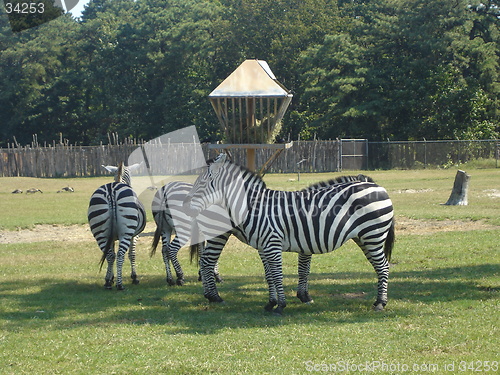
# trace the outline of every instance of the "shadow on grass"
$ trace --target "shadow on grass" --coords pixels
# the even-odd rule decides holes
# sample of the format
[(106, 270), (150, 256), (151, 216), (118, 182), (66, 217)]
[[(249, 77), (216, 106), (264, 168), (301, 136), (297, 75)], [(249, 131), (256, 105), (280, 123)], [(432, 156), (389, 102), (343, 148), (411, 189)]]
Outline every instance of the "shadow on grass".
[(126, 284), (127, 288), (124, 292), (104, 290), (97, 282), (61, 281), (50, 279), (37, 280), (35, 287), (33, 281), (9, 281), (0, 283), (0, 297), (3, 306), (0, 312), (0, 321), (4, 330), (12, 330), (32, 324), (38, 328), (41, 324), (54, 329), (68, 329), (91, 325), (129, 324), (138, 325), (147, 324), (164, 325), (168, 333), (194, 333), (209, 334), (224, 328), (281, 326), (286, 324), (353, 323), (372, 321), (383, 318), (385, 314), (412, 315), (416, 310), (407, 304), (421, 303), (428, 304), (440, 301), (471, 300), (485, 300), (498, 297), (499, 285), (480, 285), (480, 279), (498, 275), (500, 266), (493, 263), (473, 266), (431, 269), (399, 272), (393, 269), (389, 283), (389, 304), (386, 313), (371, 312), (371, 305), (376, 295), (376, 273), (364, 272), (347, 272), (312, 274), (310, 280), (310, 291), (316, 303), (310, 305), (301, 304), (294, 296), (296, 275), (285, 276), (288, 303), (284, 317), (277, 317), (263, 311), (263, 307), (267, 300), (267, 287), (262, 277), (240, 276), (229, 276), (219, 289), (222, 296), (227, 302), (223, 304), (210, 304), (203, 298), (201, 285), (192, 276), (183, 287), (167, 287), (163, 277), (144, 276), (139, 285)]

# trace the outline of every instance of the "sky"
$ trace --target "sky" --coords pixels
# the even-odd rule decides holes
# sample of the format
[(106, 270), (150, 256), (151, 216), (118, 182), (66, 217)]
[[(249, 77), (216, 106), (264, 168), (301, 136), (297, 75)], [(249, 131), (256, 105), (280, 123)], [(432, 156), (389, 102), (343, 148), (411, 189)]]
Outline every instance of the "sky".
[(79, 0), (77, 5), (72, 9), (70, 11), (74, 17), (80, 17), (85, 5), (91, 0)]

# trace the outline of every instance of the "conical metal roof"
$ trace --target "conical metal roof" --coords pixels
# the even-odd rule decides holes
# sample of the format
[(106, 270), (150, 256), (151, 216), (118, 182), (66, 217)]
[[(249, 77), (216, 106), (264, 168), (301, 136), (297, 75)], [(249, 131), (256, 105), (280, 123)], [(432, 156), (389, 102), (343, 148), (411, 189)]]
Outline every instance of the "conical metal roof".
[(221, 83), (209, 96), (209, 98), (221, 98), (225, 97), (229, 98), (256, 97), (292, 97), (293, 95), (280, 83), (279, 83), (269, 67), (266, 61), (260, 60), (246, 60)]

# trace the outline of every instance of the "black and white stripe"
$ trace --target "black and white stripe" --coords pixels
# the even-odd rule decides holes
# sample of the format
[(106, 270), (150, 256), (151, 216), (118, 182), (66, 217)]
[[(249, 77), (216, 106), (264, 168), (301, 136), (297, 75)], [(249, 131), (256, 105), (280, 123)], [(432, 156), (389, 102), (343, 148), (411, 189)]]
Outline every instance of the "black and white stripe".
[[(385, 189), (372, 182), (350, 182), (294, 192), (276, 191), (267, 189), (264, 182), (255, 174), (226, 160), (225, 154), (221, 154), (196, 181), (186, 200), (185, 204), (195, 215), (213, 204), (220, 205), (225, 209), (244, 235), (246, 242), (258, 250), (263, 263), (269, 288), (269, 302), (266, 306), (266, 310), (271, 310), (277, 305), (276, 312), (281, 313), (286, 305), (283, 287), (282, 262), (282, 251), (297, 252), (303, 256), (331, 252), (350, 239), (354, 240), (363, 251), (378, 275), (378, 296), (374, 305), (377, 310), (383, 309), (387, 301), (387, 287), (389, 267), (388, 261), (391, 253), (394, 237), (393, 207)], [(215, 285), (210, 283), (210, 255), (204, 251), (200, 261), (206, 297), (213, 301), (221, 301)]]
[[(177, 257), (178, 251), (190, 241), (194, 251), (204, 250), (205, 241), (199, 238), (201, 234), (198, 226), (194, 229), (192, 218), (185, 213), (182, 205), (193, 185), (187, 182), (175, 181), (166, 184), (156, 192), (152, 202), (152, 211), (156, 226), (151, 249), (151, 257), (154, 255), (161, 239), (162, 245), (162, 255), (166, 271), (166, 280), (169, 285), (183, 285), (185, 281), (182, 267)], [(303, 302), (308, 303), (313, 302), (308, 293), (308, 276), (310, 268), (311, 255), (299, 255), (298, 266), (299, 278), (297, 296)], [(226, 232), (218, 227), (215, 231), (217, 234), (213, 236), (208, 235), (207, 250), (219, 256), (232, 233), (243, 242), (245, 240), (236, 226), (232, 231)], [(362, 175), (356, 176), (343, 176), (313, 185), (306, 189), (318, 189), (330, 185), (353, 181), (372, 181), (369, 177)], [(204, 211), (198, 221), (215, 226), (221, 220), (213, 216), (217, 214), (213, 211), (210, 216)], [(222, 279), (218, 271), (218, 260), (215, 264), (215, 281), (221, 283)], [(170, 263), (174, 269), (177, 278), (175, 281), (171, 270)], [(207, 232), (208, 228), (203, 228), (201, 232)]]
[[(178, 251), (190, 241), (193, 251), (199, 252), (204, 245), (204, 239), (199, 237), (199, 232), (198, 227), (194, 226), (193, 219), (184, 212), (182, 206), (187, 194), (192, 188), (192, 184), (184, 182), (170, 182), (157, 191), (152, 202), (152, 212), (157, 226), (154, 235), (151, 251), (151, 256), (154, 255), (160, 240), (162, 241), (162, 255), (166, 270), (166, 280), (169, 285), (183, 285), (185, 281), (183, 271), (177, 256)], [(218, 268), (216, 263), (215, 270), (215, 276), (218, 282), (222, 280), (218, 273)], [(170, 267), (170, 262), (176, 273), (177, 281), (174, 280)], [(218, 241), (213, 246), (224, 248), (225, 243)], [(171, 239), (172, 234), (176, 236)]]
[[(119, 167), (104, 167), (110, 171), (116, 172), (115, 182), (106, 184), (98, 188), (91, 196), (88, 211), (88, 219), (91, 231), (102, 252), (101, 265), (107, 260), (108, 264), (105, 280), (105, 288), (111, 289), (114, 281), (114, 274), (113, 269), (115, 258), (117, 262), (117, 275), (116, 286), (118, 290), (123, 290), (122, 269), (126, 252), (129, 251), (129, 257), (131, 264), (131, 277), (134, 284), (138, 284), (136, 269), (135, 250), (136, 236), (143, 231), (146, 223), (146, 215), (144, 207), (131, 187), (130, 167), (123, 166), (123, 162)], [(119, 248), (115, 254), (115, 240), (119, 240)]]

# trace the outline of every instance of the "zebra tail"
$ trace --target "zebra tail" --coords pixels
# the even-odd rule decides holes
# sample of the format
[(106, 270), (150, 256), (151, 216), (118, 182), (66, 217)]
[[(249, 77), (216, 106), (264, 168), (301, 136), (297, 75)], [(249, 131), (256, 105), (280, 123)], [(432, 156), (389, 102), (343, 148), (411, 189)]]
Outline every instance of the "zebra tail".
[(395, 239), (395, 222), (393, 217), (384, 246), (384, 253), (386, 258), (388, 262), (390, 262), (393, 248)]
[(113, 245), (113, 237), (112, 233), (114, 233), (111, 231), (106, 243), (105, 251), (103, 251), (103, 254), (100, 261), (100, 266), (99, 271), (101, 271), (104, 263), (106, 260), (107, 256), (110, 252)]
[(108, 254), (112, 251), (114, 243), (113, 235), (114, 231), (114, 224), (116, 220), (116, 209), (114, 208), (115, 204), (111, 204), (110, 209), (111, 210), (110, 229), (105, 248), (105, 252), (104, 250), (100, 262), (100, 266), (99, 271), (103, 271), (102, 270), (103, 265), (106, 260)]
[(150, 253), (150, 257), (152, 257), (155, 255), (157, 247), (159, 243), (161, 236), (161, 230), (160, 223), (158, 223), (157, 227), (154, 234), (153, 241), (151, 247)]
[(171, 233), (172, 235), (172, 230), (165, 216), (167, 214), (168, 204), (166, 201), (165, 197), (163, 197), (160, 205), (161, 209), (158, 212), (155, 218), (155, 222), (158, 216), (157, 226), (154, 234), (150, 252), (150, 257), (153, 257), (155, 255), (157, 247), (162, 236), (162, 232), (166, 223), (170, 230), (170, 232), (167, 237), (170, 239)]
[(191, 244), (190, 249), (190, 261), (192, 264), (195, 259), (196, 263), (200, 262), (199, 261), (199, 258), (200, 244)]

